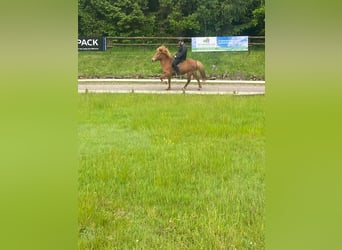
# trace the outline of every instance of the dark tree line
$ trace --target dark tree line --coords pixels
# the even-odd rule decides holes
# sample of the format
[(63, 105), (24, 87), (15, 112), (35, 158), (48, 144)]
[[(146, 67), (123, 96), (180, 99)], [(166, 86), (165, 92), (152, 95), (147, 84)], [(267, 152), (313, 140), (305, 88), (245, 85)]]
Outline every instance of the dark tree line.
[(236, 35), (265, 35), (265, 0), (259, 0), (165, 0), (78, 0), (78, 30), (79, 36), (213, 36)]

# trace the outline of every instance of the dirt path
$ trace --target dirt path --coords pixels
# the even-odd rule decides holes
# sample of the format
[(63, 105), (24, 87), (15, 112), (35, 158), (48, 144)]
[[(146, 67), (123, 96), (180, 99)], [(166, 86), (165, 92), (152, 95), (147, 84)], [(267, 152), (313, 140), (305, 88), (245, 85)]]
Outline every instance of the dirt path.
[(172, 94), (222, 94), (245, 95), (252, 95), (265, 94), (265, 84), (263, 83), (252, 81), (241, 81), (219, 82), (213, 83), (208, 81), (204, 84), (202, 84), (202, 89), (198, 91), (198, 85), (193, 81), (190, 83), (185, 91), (181, 90), (187, 80), (172, 81), (171, 86), (171, 90), (166, 90), (167, 85), (160, 83), (160, 81), (129, 79), (120, 80), (116, 79), (111, 81), (98, 79), (94, 80), (87, 80), (81, 79), (78, 84), (78, 92), (83, 93), (87, 92), (92, 93), (145, 93)]

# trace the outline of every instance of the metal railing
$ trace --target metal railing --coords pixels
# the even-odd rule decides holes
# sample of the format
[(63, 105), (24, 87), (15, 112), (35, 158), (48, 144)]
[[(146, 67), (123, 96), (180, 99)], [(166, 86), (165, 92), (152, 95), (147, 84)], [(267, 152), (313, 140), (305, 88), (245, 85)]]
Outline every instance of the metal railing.
[[(180, 37), (106, 37), (106, 45), (107, 49), (112, 48), (116, 46), (159, 46), (162, 44), (166, 46), (171, 46), (175, 45), (177, 40)], [(265, 36), (248, 36), (249, 40), (248, 45), (251, 46), (256, 46), (265, 45)], [(190, 47), (191, 47), (191, 37), (181, 37), (187, 42), (188, 42)]]

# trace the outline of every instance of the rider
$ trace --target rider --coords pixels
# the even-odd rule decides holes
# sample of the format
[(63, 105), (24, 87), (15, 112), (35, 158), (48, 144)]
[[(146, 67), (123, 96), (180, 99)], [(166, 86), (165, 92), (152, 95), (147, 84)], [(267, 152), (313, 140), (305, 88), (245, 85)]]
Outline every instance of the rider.
[(187, 48), (184, 42), (183, 38), (179, 38), (178, 40), (178, 44), (179, 48), (177, 53), (174, 55), (174, 59), (172, 63), (172, 66), (175, 71), (177, 75), (180, 75), (179, 68), (178, 69), (178, 64), (185, 60), (187, 55)]

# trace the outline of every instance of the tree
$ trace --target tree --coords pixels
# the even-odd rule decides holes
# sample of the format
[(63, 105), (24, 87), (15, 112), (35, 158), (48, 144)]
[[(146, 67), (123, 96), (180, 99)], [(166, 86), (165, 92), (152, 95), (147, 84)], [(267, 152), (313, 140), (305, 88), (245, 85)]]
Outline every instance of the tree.
[(118, 1), (112, 0), (79, 0), (79, 13), (78, 17), (79, 25), (79, 34), (88, 36), (91, 35), (114, 36), (137, 36), (150, 35), (153, 31), (155, 18), (147, 12), (143, 12), (147, 10), (147, 1), (143, 0), (139, 1), (131, 0), (122, 0)]
[(264, 35), (265, 31), (265, 0), (190, 0), (186, 1), (178, 0), (78, 0), (79, 10), (78, 16), (79, 32), (79, 36), (90, 36), (94, 35), (99, 36), (212, 36), (235, 35)]
[(220, 18), (217, 24), (217, 30), (219, 34), (217, 35), (239, 35), (244, 34), (244, 32), (250, 25), (250, 20), (252, 15), (253, 5), (256, 0), (225, 0), (220, 3)]
[(185, 9), (182, 7), (180, 1), (173, 6), (172, 11), (169, 15), (168, 17), (169, 23), (169, 31), (171, 35), (182, 36), (193, 36), (198, 33), (200, 29), (200, 25), (196, 14), (192, 13), (188, 14), (185, 14), (184, 11)]
[(260, 6), (253, 10), (253, 17), (251, 21), (251, 32), (252, 32), (256, 35), (260, 35), (264, 36), (265, 34), (265, 4), (264, 0), (261, 0), (260, 2)]
[(198, 34), (198, 35), (207, 36), (216, 36), (217, 34), (217, 23), (220, 18), (219, 13), (220, 15), (219, 8), (219, 1), (217, 0), (213, 0), (209, 1), (205, 0), (198, 0), (197, 3), (197, 7), (196, 11), (197, 15), (200, 25), (200, 30)]

